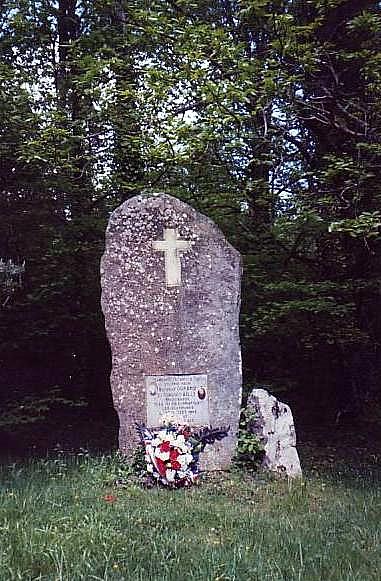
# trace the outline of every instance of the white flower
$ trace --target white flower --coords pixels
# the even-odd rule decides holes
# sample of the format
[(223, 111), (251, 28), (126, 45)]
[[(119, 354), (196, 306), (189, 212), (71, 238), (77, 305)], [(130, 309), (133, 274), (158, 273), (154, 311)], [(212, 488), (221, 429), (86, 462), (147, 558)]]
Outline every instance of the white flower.
[(178, 456), (177, 460), (181, 465), (182, 467), (186, 467), (188, 464), (187, 456), (186, 454), (182, 454)]
[(170, 456), (169, 452), (161, 452), (160, 449), (156, 449), (155, 452), (155, 457), (159, 458), (160, 459), (165, 462), (165, 461), (169, 460)]
[(179, 451), (183, 452), (187, 452), (190, 448), (188, 441), (187, 443), (183, 434), (178, 434), (174, 441), (174, 445)]
[(155, 437), (161, 441), (163, 441), (167, 440), (168, 435), (166, 430), (160, 430)]
[(147, 472), (148, 472), (152, 473), (153, 471), (153, 467), (151, 463), (147, 463)]
[(182, 419), (174, 414), (164, 414), (160, 419), (160, 424), (161, 424), (165, 426), (171, 426), (179, 425), (182, 423)]
[(175, 445), (176, 445), (176, 436), (173, 432), (169, 432), (167, 435), (166, 441), (168, 441), (172, 446)]
[(147, 445), (146, 446), (146, 456), (148, 456), (148, 458), (153, 454), (154, 450), (153, 446), (149, 444)]
[(181, 479), (186, 477), (187, 473), (185, 471), (179, 470), (178, 473), (179, 478)]
[(167, 471), (166, 469), (166, 478), (168, 482), (173, 482), (175, 478), (176, 472), (177, 471), (168, 469)]

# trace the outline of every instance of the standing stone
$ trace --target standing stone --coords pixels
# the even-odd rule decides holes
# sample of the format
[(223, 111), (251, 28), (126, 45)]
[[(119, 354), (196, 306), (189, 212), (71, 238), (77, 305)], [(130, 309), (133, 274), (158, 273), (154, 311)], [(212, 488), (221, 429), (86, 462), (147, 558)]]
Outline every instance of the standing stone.
[(257, 435), (263, 446), (264, 452), (263, 467), (271, 471), (286, 475), (292, 477), (298, 477), (302, 476), (301, 466), (296, 448), (296, 437), (293, 418), (291, 410), (288, 405), (280, 402), (273, 396), (263, 389), (253, 389), (248, 399), (247, 408), (253, 410), (256, 416), (253, 422), (250, 426), (250, 430)]
[(137, 196), (125, 202), (112, 213), (106, 233), (106, 246), (101, 265), (102, 287), (102, 304), (108, 338), (112, 349), (112, 364), (111, 383), (114, 405), (119, 417), (119, 447), (124, 454), (131, 454), (138, 441), (134, 422), (141, 422), (156, 428), (165, 418), (195, 426), (230, 426), (229, 437), (206, 448), (201, 460), (201, 468), (212, 470), (228, 468), (235, 447), (241, 400), (241, 372), (239, 334), (239, 319), (241, 264), (240, 256), (212, 221), (181, 201), (166, 194)]

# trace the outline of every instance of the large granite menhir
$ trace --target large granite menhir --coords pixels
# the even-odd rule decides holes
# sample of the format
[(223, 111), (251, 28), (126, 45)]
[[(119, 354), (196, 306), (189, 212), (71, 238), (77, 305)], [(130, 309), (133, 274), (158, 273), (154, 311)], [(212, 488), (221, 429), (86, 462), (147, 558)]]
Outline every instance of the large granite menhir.
[(120, 421), (119, 446), (122, 453), (131, 454), (138, 441), (134, 422), (142, 422), (154, 428), (168, 418), (194, 426), (230, 426), (230, 435), (222, 441), (206, 447), (201, 462), (203, 469), (216, 470), (228, 467), (235, 447), (241, 399), (241, 377), (239, 324), (241, 263), (239, 253), (231, 246), (213, 222), (186, 204), (166, 194), (135, 196), (112, 212), (106, 234), (106, 247), (101, 266), (102, 284), (102, 303), (107, 333), (112, 348), (112, 365), (111, 382), (114, 405)]

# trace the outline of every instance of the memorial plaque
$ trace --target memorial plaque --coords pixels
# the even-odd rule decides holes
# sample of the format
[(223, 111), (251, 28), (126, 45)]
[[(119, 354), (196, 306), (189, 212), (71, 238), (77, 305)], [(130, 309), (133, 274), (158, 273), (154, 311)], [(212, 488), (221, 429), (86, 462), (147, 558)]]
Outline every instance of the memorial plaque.
[(207, 426), (210, 424), (209, 413), (209, 402), (206, 375), (165, 375), (161, 376), (145, 376), (147, 411), (147, 425), (150, 427), (159, 427), (165, 422), (170, 422), (182, 425), (195, 426)]

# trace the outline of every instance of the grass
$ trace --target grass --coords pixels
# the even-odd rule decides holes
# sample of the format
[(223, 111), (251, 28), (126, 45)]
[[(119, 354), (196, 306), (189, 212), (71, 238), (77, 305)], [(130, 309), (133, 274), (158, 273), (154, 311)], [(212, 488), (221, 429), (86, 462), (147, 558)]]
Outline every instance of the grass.
[(309, 476), (302, 482), (273, 481), (259, 477), (255, 478), (238, 471), (223, 475), (214, 475), (205, 480), (200, 487), (186, 490), (170, 491), (159, 489), (143, 490), (131, 477), (117, 488), (115, 480), (125, 475), (125, 468), (116, 457), (65, 456), (61, 454), (55, 459), (34, 461), (2, 467), (0, 483), (0, 580), (123, 580), (282, 581), (378, 581), (381, 577), (381, 493), (376, 478), (345, 473), (325, 477)]

